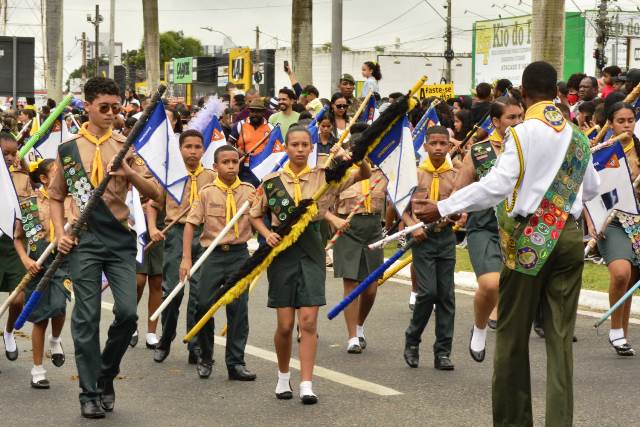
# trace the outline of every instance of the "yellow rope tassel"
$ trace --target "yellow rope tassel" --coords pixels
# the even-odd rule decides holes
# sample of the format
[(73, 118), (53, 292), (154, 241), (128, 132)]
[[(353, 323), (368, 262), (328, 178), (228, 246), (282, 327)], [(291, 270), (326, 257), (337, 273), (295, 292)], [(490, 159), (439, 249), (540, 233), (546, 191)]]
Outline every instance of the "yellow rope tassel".
[(382, 278), (377, 281), (377, 286), (381, 286), (383, 284), (401, 270), (408, 265), (412, 263), (412, 256), (411, 254), (405, 258), (398, 261), (395, 265), (385, 272)]
[[(249, 294), (250, 296), (253, 291), (253, 290), (257, 284), (258, 281), (260, 277), (260, 275), (259, 275), (254, 278), (249, 287)], [(228, 329), (228, 323), (226, 323), (220, 335), (224, 337), (225, 336), (226, 336)]]
[(217, 311), (220, 307), (229, 303), (240, 296), (250, 285), (252, 281), (258, 277), (273, 261), (279, 254), (293, 245), (305, 230), (311, 221), (318, 213), (318, 206), (314, 203), (307, 208), (307, 210), (292, 227), (290, 233), (283, 237), (279, 244), (273, 248), (267, 257), (255, 268), (249, 274), (239, 281), (220, 298), (194, 326), (183, 339), (185, 343), (189, 342), (204, 326), (207, 322)]

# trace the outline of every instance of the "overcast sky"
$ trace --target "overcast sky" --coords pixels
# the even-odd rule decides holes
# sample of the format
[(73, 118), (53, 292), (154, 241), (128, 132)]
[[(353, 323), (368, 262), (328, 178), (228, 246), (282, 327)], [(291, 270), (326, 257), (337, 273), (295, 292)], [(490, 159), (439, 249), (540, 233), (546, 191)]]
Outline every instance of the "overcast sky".
[[(160, 32), (174, 30), (199, 39), (204, 45), (222, 44), (223, 36), (199, 28), (205, 25), (228, 34), (236, 45), (255, 47), (255, 27), (259, 25), (261, 32), (261, 48), (276, 48), (276, 38), (280, 47), (290, 45), (291, 31), (291, 0), (158, 0)], [(343, 23), (343, 43), (352, 49), (368, 50), (377, 45), (392, 45), (399, 37), (402, 50), (438, 52), (443, 50), (445, 21), (435, 13), (429, 4), (446, 18), (445, 0), (344, 0)], [(496, 6), (492, 7), (494, 0), (452, 0), (453, 49), (458, 52), (471, 52), (471, 30), (473, 22), (480, 19), (522, 15), (529, 11), (532, 0), (496, 0)], [(95, 28), (86, 20), (86, 15), (95, 11), (95, 4), (99, 4), (104, 20), (100, 32), (108, 32), (109, 0), (64, 0), (64, 77), (81, 63), (80, 37), (83, 30), (92, 41)], [(116, 0), (116, 19), (115, 40), (124, 43), (124, 50), (139, 48), (143, 35), (142, 0)], [(29, 9), (40, 4), (40, 0), (10, 1), (8, 35), (39, 36), (39, 11), (35, 12)], [(320, 45), (331, 40), (331, 0), (313, 0), (314, 44)], [(596, 8), (596, 0), (566, 0), (566, 11), (576, 11)], [(625, 10), (636, 10), (640, 0), (617, 0), (617, 4)]]

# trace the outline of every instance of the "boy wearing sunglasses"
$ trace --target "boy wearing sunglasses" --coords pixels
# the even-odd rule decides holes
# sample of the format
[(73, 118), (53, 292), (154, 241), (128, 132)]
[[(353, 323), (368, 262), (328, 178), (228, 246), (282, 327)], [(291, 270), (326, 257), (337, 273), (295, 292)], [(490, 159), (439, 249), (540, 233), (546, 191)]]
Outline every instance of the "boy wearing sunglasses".
[[(60, 145), (58, 151), (58, 166), (49, 189), (51, 215), (60, 252), (70, 255), (70, 270), (76, 302), (73, 309), (71, 326), (74, 342), (76, 363), (79, 377), (81, 413), (85, 418), (102, 418), (114, 408), (115, 396), (113, 380), (118, 373), (120, 364), (136, 326), (136, 240), (128, 225), (129, 210), (125, 201), (129, 185), (135, 186), (143, 196), (153, 199), (159, 198), (159, 188), (142, 160), (129, 154), (118, 170), (112, 171), (113, 159), (126, 141), (125, 137), (112, 131), (113, 122), (121, 107), (118, 85), (111, 79), (98, 77), (88, 80), (85, 86), (85, 108), (89, 119), (72, 139)], [(107, 174), (113, 176), (103, 195), (91, 211), (86, 227), (78, 237), (72, 237), (64, 231), (64, 201), (69, 193), (75, 201), (73, 208), (75, 217), (85, 208), (93, 189), (97, 187)], [(100, 353), (99, 327), (101, 310), (101, 272), (107, 276), (114, 299), (114, 320), (110, 327), (104, 350)]]

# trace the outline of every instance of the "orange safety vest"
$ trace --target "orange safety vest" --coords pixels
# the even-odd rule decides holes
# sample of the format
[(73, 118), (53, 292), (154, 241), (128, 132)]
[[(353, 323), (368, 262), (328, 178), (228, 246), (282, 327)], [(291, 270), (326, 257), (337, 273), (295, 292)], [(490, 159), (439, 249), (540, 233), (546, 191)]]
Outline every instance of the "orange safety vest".
[[(239, 149), (246, 153), (252, 150), (264, 137), (267, 134), (271, 131), (271, 127), (265, 120), (258, 128), (254, 128), (250, 123), (248, 118), (242, 122), (237, 143)], [(264, 143), (251, 154), (259, 154), (265, 147), (266, 143)]]

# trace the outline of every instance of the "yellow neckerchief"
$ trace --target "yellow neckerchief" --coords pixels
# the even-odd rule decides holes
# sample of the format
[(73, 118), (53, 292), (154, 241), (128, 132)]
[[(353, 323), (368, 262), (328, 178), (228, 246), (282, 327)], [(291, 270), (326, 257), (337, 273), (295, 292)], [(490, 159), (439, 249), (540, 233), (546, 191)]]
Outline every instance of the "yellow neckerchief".
[(562, 131), (566, 125), (566, 121), (560, 110), (555, 105), (552, 101), (540, 101), (527, 108), (524, 119), (525, 121), (531, 119), (537, 119), (541, 121), (558, 132)]
[(92, 163), (92, 166), (90, 178), (91, 184), (95, 187), (97, 187), (104, 177), (103, 163), (102, 162), (100, 146), (112, 136), (112, 128), (104, 135), (98, 139), (87, 130), (89, 122), (83, 124), (79, 130), (80, 135), (95, 145), (96, 149)]
[(189, 204), (192, 204), (194, 200), (199, 200), (198, 190), (197, 185), (197, 177), (204, 171), (204, 167), (200, 163), (194, 172), (188, 171), (188, 175), (191, 181), (189, 197)]
[(372, 213), (372, 200), (370, 184), (370, 179), (366, 179), (361, 181), (361, 188), (362, 194), (364, 197), (364, 201), (363, 206), (366, 213)]
[(495, 130), (489, 135), (488, 139), (492, 144), (492, 146), (496, 146), (498, 148), (498, 152), (501, 153), (503, 150), (503, 144), (502, 146), (503, 139), (501, 135), (499, 134), (497, 130)]
[[(49, 220), (49, 242), (53, 242), (55, 240), (54, 225), (51, 218)], [(39, 191), (45, 199), (49, 199), (48, 191), (43, 187), (40, 187)]]
[(623, 147), (623, 150), (625, 154), (626, 154), (634, 148), (634, 142), (632, 138), (632, 141)]
[[(226, 192), (226, 223), (228, 224), (232, 218), (237, 213), (237, 209), (234, 196), (233, 195), (233, 191), (241, 185), (241, 180), (237, 177), (234, 183), (230, 186), (226, 185), (217, 175), (216, 178), (213, 183), (213, 184), (224, 192)], [(239, 232), (238, 221), (234, 225), (234, 230), (236, 237), (239, 237)]]
[(296, 206), (297, 206), (302, 198), (302, 194), (300, 182), (300, 177), (306, 174), (311, 172), (311, 169), (307, 164), (304, 169), (297, 174), (292, 171), (290, 167), (290, 162), (287, 162), (283, 168), (283, 172), (288, 175), (293, 179), (294, 187), (294, 202)]
[(436, 170), (428, 156), (423, 162), (419, 167), (421, 169), (432, 174), (432, 179), (430, 191), (429, 199), (437, 202), (439, 199), (439, 175), (443, 173), (453, 169), (451, 162), (447, 158)]

